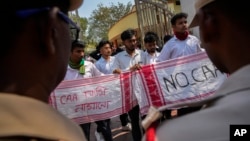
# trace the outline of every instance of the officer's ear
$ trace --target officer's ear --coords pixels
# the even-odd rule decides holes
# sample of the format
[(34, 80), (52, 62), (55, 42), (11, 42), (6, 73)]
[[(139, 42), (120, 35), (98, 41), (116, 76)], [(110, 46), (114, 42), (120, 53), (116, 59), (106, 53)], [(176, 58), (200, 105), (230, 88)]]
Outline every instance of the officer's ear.
[(54, 54), (56, 50), (56, 43), (58, 39), (59, 35), (58, 34), (58, 30), (61, 30), (57, 28), (61, 26), (58, 26), (58, 25), (60, 21), (58, 19), (58, 13), (60, 10), (56, 7), (54, 7), (50, 9), (48, 13), (48, 19), (46, 23), (47, 24), (46, 27), (43, 32), (44, 33), (42, 39), (43, 37), (43, 41), (45, 49), (44, 49), (46, 53), (50, 54)]

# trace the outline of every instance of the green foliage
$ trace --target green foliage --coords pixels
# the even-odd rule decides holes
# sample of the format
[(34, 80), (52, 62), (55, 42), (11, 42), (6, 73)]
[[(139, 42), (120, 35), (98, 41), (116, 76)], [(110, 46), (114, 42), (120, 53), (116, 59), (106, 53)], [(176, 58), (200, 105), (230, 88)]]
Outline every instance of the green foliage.
[(108, 6), (104, 6), (102, 3), (98, 4), (97, 9), (94, 10), (91, 15), (89, 19), (88, 18), (89, 23), (88, 34), (87, 40), (91, 41), (90, 40), (98, 42), (99, 40), (104, 38), (107, 39), (108, 39), (108, 31), (112, 25), (116, 23), (118, 21), (124, 16), (128, 13), (129, 13), (132, 6), (131, 2), (128, 2), (126, 6), (122, 3), (118, 2), (117, 5), (113, 3), (112, 3)]

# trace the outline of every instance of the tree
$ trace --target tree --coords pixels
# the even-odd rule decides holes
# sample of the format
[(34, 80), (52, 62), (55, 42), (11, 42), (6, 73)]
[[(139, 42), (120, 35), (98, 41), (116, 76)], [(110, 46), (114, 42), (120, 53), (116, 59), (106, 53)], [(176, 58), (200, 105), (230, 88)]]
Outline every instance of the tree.
[(125, 5), (122, 3), (118, 2), (116, 6), (114, 3), (109, 4), (111, 5), (109, 6), (104, 6), (102, 3), (98, 4), (97, 9), (94, 10), (91, 14), (90, 18), (88, 19), (89, 23), (88, 31), (88, 35), (87, 39), (90, 40), (98, 41), (101, 39), (108, 39), (108, 31), (111, 27), (114, 24), (118, 21), (124, 16), (129, 13), (132, 6), (131, 2), (129, 2)]

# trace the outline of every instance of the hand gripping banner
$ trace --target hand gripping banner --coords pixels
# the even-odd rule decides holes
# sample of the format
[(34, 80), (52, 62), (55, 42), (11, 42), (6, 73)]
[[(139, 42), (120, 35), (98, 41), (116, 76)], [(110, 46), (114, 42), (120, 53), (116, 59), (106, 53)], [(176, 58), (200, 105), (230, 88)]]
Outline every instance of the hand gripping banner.
[(198, 54), (192, 55), (172, 60), (162, 62), (155, 64), (143, 66), (141, 70), (136, 72), (124, 72), (119, 75), (113, 75), (113, 74), (104, 76), (68, 81), (63, 81), (53, 92), (50, 97), (50, 104), (56, 109), (77, 123), (86, 123), (111, 118), (127, 112), (135, 105), (139, 104), (142, 114), (146, 114), (150, 106), (160, 107), (168, 105), (173, 105), (181, 103), (188, 103), (198, 101), (205, 99), (213, 94), (215, 90), (217, 90), (227, 77), (227, 75), (220, 72), (211, 62), (205, 53), (200, 53)]

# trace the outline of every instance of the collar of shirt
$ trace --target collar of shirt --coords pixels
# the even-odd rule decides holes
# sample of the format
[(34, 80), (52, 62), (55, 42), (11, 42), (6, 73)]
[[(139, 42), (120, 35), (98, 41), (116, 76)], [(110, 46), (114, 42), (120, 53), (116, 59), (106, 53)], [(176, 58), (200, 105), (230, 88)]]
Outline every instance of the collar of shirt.
[(99, 61), (101, 62), (106, 62), (104, 63), (112, 61), (114, 58), (114, 56), (110, 56), (110, 59), (108, 61), (102, 57), (97, 61), (101, 60)]
[(134, 57), (140, 54), (140, 50), (136, 49), (135, 48), (135, 52), (133, 56), (129, 55), (125, 49), (124, 54), (125, 56)]

